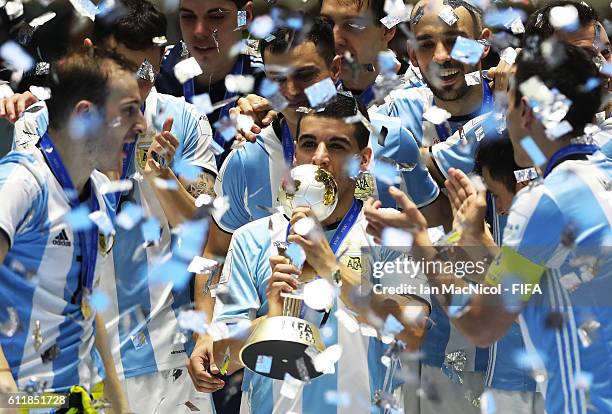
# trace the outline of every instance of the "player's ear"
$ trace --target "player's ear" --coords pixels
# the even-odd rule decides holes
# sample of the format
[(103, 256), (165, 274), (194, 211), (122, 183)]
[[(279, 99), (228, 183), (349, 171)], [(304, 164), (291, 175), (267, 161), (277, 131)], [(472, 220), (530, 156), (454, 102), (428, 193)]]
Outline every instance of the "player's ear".
[(364, 171), (368, 169), (372, 156), (372, 149), (369, 147), (367, 147), (362, 150), (361, 149), (360, 158), (360, 171)]

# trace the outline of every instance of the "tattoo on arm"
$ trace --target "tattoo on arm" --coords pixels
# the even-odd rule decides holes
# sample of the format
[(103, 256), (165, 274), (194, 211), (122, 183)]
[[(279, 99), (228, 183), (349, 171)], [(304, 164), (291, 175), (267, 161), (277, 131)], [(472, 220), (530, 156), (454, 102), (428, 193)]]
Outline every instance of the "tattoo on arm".
[(207, 172), (202, 172), (196, 180), (189, 184), (188, 189), (189, 193), (195, 198), (203, 194), (207, 194), (213, 197), (217, 196), (216, 195), (214, 189), (215, 177), (211, 173)]

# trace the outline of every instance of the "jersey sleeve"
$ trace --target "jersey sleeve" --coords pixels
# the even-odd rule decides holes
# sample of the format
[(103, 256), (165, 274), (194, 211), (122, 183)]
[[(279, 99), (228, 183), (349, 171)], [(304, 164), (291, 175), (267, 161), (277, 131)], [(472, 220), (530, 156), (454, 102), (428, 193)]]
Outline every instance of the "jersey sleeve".
[[(429, 173), (425, 164), (420, 160), (420, 149), (412, 133), (406, 128), (401, 125), (401, 121), (397, 118), (388, 117), (378, 113), (370, 113), (372, 125), (381, 137), (381, 140), (372, 140), (371, 145), (376, 158), (384, 157), (392, 160), (398, 164), (402, 170), (401, 175), (401, 187), (419, 208), (429, 204), (435, 200), (439, 194), (439, 188)], [(388, 192), (389, 185), (377, 179), (376, 186), (379, 198), (385, 207), (396, 207), (395, 201)]]
[[(242, 231), (236, 233), (232, 238), (217, 290), (217, 296), (223, 303), (216, 302), (213, 321), (222, 321), (227, 322), (253, 319), (262, 306), (262, 301), (259, 296), (258, 281), (263, 279), (257, 275), (259, 267), (259, 255), (254, 252), (259, 251), (260, 247), (253, 238), (253, 233)], [(222, 291), (224, 296), (219, 296)]]
[(488, 113), (475, 118), (464, 125), (462, 130), (457, 131), (445, 141), (435, 144), (430, 148), (430, 152), (435, 165), (442, 175), (447, 178), (449, 168), (455, 168), (460, 170), (467, 174), (471, 173), (474, 168), (476, 151), (480, 142), (485, 137), (485, 132), (482, 124), (488, 115)]
[(216, 223), (222, 230), (231, 233), (253, 220), (247, 208), (247, 192), (246, 171), (241, 156), (241, 149), (233, 149), (224, 162), (215, 183), (215, 192), (218, 197), (228, 196), (229, 208), (221, 217), (213, 215)]
[(33, 220), (38, 216), (37, 212), (41, 212), (44, 207), (41, 202), (42, 190), (38, 182), (27, 168), (16, 162), (8, 162), (0, 164), (0, 205), (0, 229), (5, 232), (9, 239), (9, 245), (12, 246), (16, 235), (27, 227), (32, 225), (31, 220)]
[(392, 92), (389, 101), (379, 108), (379, 113), (385, 113), (386, 115), (400, 119), (402, 127), (406, 128), (413, 136), (416, 141), (418, 146), (421, 147), (423, 139), (423, 122), (422, 115), (425, 110), (426, 100), (428, 97), (423, 88), (409, 88), (409, 89)]
[(210, 148), (210, 144), (212, 140), (212, 132), (210, 124), (206, 116), (200, 114), (194, 106), (188, 103), (180, 101), (183, 106), (182, 125), (180, 129), (177, 133), (182, 134), (182, 141), (177, 153), (177, 157), (191, 165), (199, 167), (210, 172), (216, 176), (217, 172), (215, 158)]

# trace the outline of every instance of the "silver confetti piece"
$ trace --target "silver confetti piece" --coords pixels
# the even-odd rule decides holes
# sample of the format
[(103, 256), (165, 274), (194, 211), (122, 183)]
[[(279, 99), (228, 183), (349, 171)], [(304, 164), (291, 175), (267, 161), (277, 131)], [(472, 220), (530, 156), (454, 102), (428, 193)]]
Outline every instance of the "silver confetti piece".
[(237, 26), (236, 30), (238, 30), (244, 28), (247, 24), (247, 11), (245, 10), (239, 10), (237, 14)]
[(372, 398), (372, 402), (375, 406), (379, 407), (387, 412), (390, 410), (393, 411), (399, 410), (400, 408), (397, 400), (393, 394), (385, 392), (382, 390), (376, 390)]
[(459, 374), (465, 370), (465, 366), (467, 362), (467, 353), (463, 350), (458, 350), (446, 354), (442, 369), (443, 373), (448, 376), (451, 380), (456, 383), (463, 384), (463, 380)]
[(181, 49), (181, 53), (180, 57), (182, 58), (186, 58), (189, 57), (189, 51), (187, 46), (185, 42), (181, 40), (180, 43)]
[(34, 331), (32, 335), (33, 344), (36, 351), (40, 351), (39, 350), (43, 342), (43, 340), (40, 321), (36, 319), (35, 324)]
[(600, 322), (591, 319), (591, 320), (585, 322), (581, 324), (578, 330), (579, 337), (583, 347), (588, 348), (593, 342), (596, 336), (597, 332), (601, 325)]
[(514, 173), (517, 183), (520, 183), (530, 181), (538, 177), (538, 173), (536, 169), (532, 167), (528, 168), (514, 171)]
[(137, 72), (137, 76), (139, 79), (146, 80), (152, 83), (155, 81), (155, 75), (154, 71), (153, 66), (146, 58), (141, 64)]
[(35, 75), (45, 75), (49, 74), (50, 68), (50, 63), (48, 62), (37, 62), (35, 68)]
[(19, 328), (19, 320), (17, 312), (14, 307), (8, 307), (6, 310), (8, 314), (8, 319), (0, 325), (0, 333), (8, 337), (12, 337), (16, 333)]
[(219, 32), (217, 28), (215, 28), (212, 33), (212, 37), (214, 42), (215, 42), (215, 46), (217, 50), (218, 54), (220, 52), (219, 48), (219, 44), (218, 37)]
[(424, 6), (421, 5), (417, 10), (414, 16), (410, 19), (410, 23), (411, 25), (415, 25), (419, 23), (420, 19), (424, 16), (424, 10), (425, 12)]

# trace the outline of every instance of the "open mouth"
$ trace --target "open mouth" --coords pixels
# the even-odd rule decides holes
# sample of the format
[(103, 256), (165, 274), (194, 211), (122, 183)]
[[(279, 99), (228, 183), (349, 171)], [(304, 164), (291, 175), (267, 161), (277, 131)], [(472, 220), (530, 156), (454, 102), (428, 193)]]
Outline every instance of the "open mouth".
[(438, 77), (444, 86), (445, 85), (449, 85), (455, 82), (458, 78), (461, 72), (459, 69), (456, 69), (453, 68), (449, 69), (441, 69), (438, 75)]

